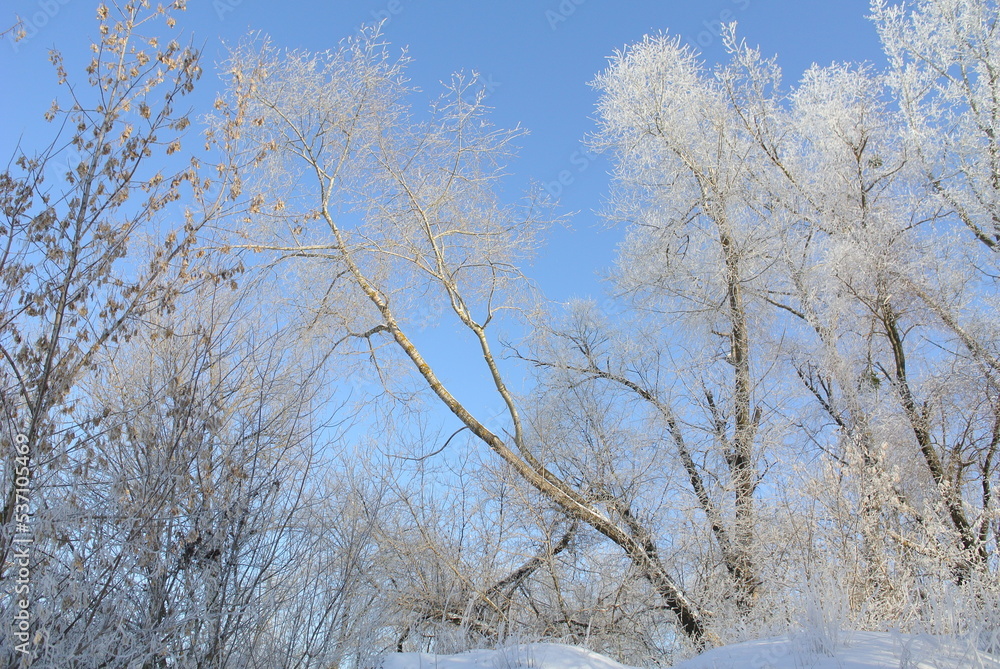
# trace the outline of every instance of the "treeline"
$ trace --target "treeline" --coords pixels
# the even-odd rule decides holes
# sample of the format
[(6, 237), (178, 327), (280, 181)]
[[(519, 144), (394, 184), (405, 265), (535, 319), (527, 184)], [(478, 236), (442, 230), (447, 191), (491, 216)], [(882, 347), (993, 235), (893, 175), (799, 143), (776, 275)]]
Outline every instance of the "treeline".
[[(19, 153), (0, 177), (0, 418), (3, 422), (2, 653), (8, 667), (372, 667), (384, 651), (442, 651), (540, 639), (584, 645), (634, 665), (664, 665), (707, 646), (793, 630), (898, 629), (954, 635), (991, 653), (1000, 650), (1000, 345), (1000, 138), (1000, 37), (993, 0), (923, 0), (908, 8), (872, 3), (887, 64), (813, 66), (795, 86), (784, 85), (778, 65), (727, 31), (728, 63), (709, 70), (677, 37), (652, 36), (617, 53), (593, 82), (599, 98), (591, 149), (609, 154), (614, 167), (605, 216), (626, 229), (606, 300), (548, 304), (522, 273), (556, 213), (542, 192), (506, 201), (502, 180), (518, 134), (490, 126), (478, 80), (456, 75), (430, 110), (406, 81), (406, 62), (371, 28), (322, 54), (280, 50), (260, 38), (233, 48), (207, 128), (176, 112), (200, 81), (200, 54), (174, 40), (179, 2), (166, 9), (137, 1), (97, 11), (101, 37), (82, 81), (53, 57), (68, 98), (48, 111), (55, 139), (39, 153)], [(479, 378), (503, 410), (484, 416), (453, 393), (424, 344), (435, 324), (458, 347), (473, 346)]]

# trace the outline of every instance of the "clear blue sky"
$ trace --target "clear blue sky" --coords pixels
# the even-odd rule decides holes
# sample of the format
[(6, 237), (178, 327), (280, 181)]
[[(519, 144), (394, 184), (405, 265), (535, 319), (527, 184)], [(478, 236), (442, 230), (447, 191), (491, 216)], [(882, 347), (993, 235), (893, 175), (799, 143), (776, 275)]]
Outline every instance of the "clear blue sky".
[[(613, 260), (618, 231), (606, 230), (597, 214), (608, 183), (606, 163), (589, 161), (581, 152), (581, 140), (593, 127), (592, 118), (596, 96), (588, 84), (614, 50), (641, 39), (644, 34), (667, 30), (698, 47), (709, 65), (724, 57), (718, 34), (719, 21), (738, 21), (740, 34), (767, 55), (777, 54), (787, 82), (794, 82), (813, 62), (867, 61), (882, 65), (882, 53), (873, 27), (866, 18), (869, 0), (522, 0), (484, 2), (472, 0), (328, 0), (318, 2), (251, 0), (189, 0), (189, 9), (177, 17), (186, 34), (205, 47), (205, 76), (195, 102), (206, 112), (219, 82), (212, 65), (224, 56), (223, 42), (234, 43), (249, 31), (266, 32), (277, 46), (323, 51), (364, 24), (386, 18), (384, 34), (395, 46), (407, 46), (413, 61), (410, 80), (433, 95), (453, 70), (477, 70), (495, 90), (489, 99), (498, 127), (522, 126), (531, 133), (521, 140), (520, 158), (511, 167), (515, 184), (532, 180), (553, 185), (564, 171), (561, 197), (564, 211), (573, 211), (572, 229), (555, 229), (535, 267), (528, 270), (549, 298), (562, 301), (574, 296), (598, 295), (602, 289), (597, 277)], [(51, 130), (40, 118), (59, 91), (46, 54), (53, 47), (66, 52), (71, 71), (82, 79), (81, 60), (96, 29), (94, 0), (4, 0), (0, 14), (0, 30), (13, 24), (17, 14), (27, 22), (28, 39), (15, 44), (10, 38), (0, 45), (0, 70), (4, 79), (0, 101), (0, 154), (9, 156), (20, 137), (30, 147)]]
[[(489, 102), (495, 109), (494, 121), (501, 126), (521, 125), (531, 133), (521, 141), (521, 157), (512, 167), (519, 180), (535, 179), (560, 191), (566, 211), (580, 212), (572, 218), (573, 231), (555, 230), (534, 274), (554, 300), (597, 291), (592, 274), (610, 262), (616, 233), (595, 231), (599, 222), (594, 213), (607, 186), (607, 165), (580, 154), (580, 139), (591, 129), (595, 95), (587, 84), (615, 49), (641, 39), (644, 34), (667, 30), (698, 46), (709, 63), (724, 56), (716, 31), (720, 20), (738, 20), (741, 34), (768, 54), (778, 54), (787, 81), (795, 81), (809, 64), (853, 60), (880, 62), (881, 52), (867, 15), (868, 0), (555, 0), (496, 1), (454, 0), (330, 0), (311, 2), (252, 0), (189, 0), (189, 9), (179, 16), (181, 25), (205, 50), (206, 75), (202, 81), (202, 101), (209, 99), (218, 80), (210, 66), (223, 56), (222, 41), (234, 42), (253, 29), (269, 34), (278, 46), (319, 50), (331, 47), (362, 24), (386, 17), (385, 35), (395, 45), (408, 46), (414, 61), (409, 75), (424, 90), (435, 93), (439, 82), (455, 70), (476, 70), (495, 87)], [(46, 52), (53, 47), (79, 55), (96, 29), (94, 0), (5, 0), (0, 14), (1, 26), (13, 23), (15, 13), (27, 21), (30, 38), (15, 45), (9, 38), (0, 47), (0, 67), (4, 80), (0, 102), (0, 149), (6, 157), (21, 134), (31, 138), (51, 100), (58, 92)], [(555, 185), (564, 169), (573, 181), (567, 186)]]

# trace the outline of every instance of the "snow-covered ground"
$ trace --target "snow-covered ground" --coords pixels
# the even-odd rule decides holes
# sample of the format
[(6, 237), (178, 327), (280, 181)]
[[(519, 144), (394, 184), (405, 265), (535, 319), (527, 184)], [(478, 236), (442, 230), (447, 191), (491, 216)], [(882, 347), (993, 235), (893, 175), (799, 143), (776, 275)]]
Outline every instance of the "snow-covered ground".
[[(869, 632), (840, 632), (836, 639), (807, 634), (748, 642), (715, 649), (676, 665), (674, 669), (1000, 669), (1000, 659), (986, 656), (961, 644), (937, 640), (931, 637)], [(418, 653), (404, 653), (387, 655), (382, 665), (383, 669), (626, 669), (623, 665), (599, 654), (575, 647), (558, 644), (541, 643), (515, 646), (500, 650), (478, 650), (450, 656), (441, 656)]]
[(1000, 669), (1000, 659), (986, 657), (973, 648), (953, 642), (946, 642), (927, 636), (915, 636), (887, 633), (839, 632), (835, 644), (827, 637), (804, 633), (800, 635), (748, 642), (711, 650), (702, 655), (677, 665), (675, 669), (979, 669)]
[(476, 650), (454, 655), (433, 655), (421, 653), (402, 653), (387, 655), (383, 662), (382, 669), (587, 669), (630, 669), (616, 661), (594, 652), (571, 646), (549, 643), (538, 643), (513, 646), (498, 650)]

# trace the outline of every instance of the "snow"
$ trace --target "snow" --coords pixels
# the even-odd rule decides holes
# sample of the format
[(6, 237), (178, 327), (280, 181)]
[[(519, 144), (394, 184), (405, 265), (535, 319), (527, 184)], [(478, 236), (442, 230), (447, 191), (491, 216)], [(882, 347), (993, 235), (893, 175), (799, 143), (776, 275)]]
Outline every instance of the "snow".
[(832, 644), (825, 638), (805, 633), (798, 635), (748, 642), (714, 649), (688, 661), (675, 665), (676, 669), (1000, 669), (1000, 660), (982, 655), (973, 648), (951, 641), (943, 641), (934, 637), (870, 632), (840, 632), (837, 640)]
[[(806, 633), (743, 643), (714, 649), (676, 665), (673, 669), (1000, 669), (1000, 659), (989, 657), (955, 641), (944, 641), (934, 637), (872, 632), (839, 632), (835, 639)], [(560, 644), (540, 643), (519, 645), (497, 650), (479, 650), (453, 655), (435, 655), (420, 653), (401, 653), (386, 655), (381, 669), (628, 669), (625, 665), (588, 650)]]
[(597, 653), (572, 646), (550, 643), (536, 643), (519, 645), (497, 650), (476, 650), (454, 655), (433, 655), (421, 653), (399, 653), (386, 656), (380, 666), (384, 669), (630, 669), (624, 665)]

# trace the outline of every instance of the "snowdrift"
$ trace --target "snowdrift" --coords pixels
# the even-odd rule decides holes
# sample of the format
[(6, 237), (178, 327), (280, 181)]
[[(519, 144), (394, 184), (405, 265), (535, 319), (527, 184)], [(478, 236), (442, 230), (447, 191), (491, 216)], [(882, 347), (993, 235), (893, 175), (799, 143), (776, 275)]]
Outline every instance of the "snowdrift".
[(513, 646), (496, 650), (476, 650), (450, 656), (419, 653), (401, 653), (387, 655), (381, 665), (382, 669), (571, 669), (631, 669), (603, 655), (577, 647), (550, 643), (538, 643)]
[(806, 633), (785, 637), (748, 642), (715, 649), (676, 665), (675, 669), (978, 669), (1000, 669), (1000, 660), (988, 657), (971, 647), (966, 647), (953, 641), (943, 641), (934, 637), (868, 632), (840, 632), (837, 639)]
[[(715, 649), (676, 665), (673, 669), (1000, 669), (1000, 659), (988, 656), (953, 641), (943, 641), (932, 637), (868, 632), (840, 632), (836, 639), (807, 633), (743, 643)], [(630, 669), (619, 663), (589, 650), (558, 644), (540, 643), (520, 645), (492, 651), (478, 650), (449, 656), (418, 653), (387, 654), (381, 665), (382, 669)]]

